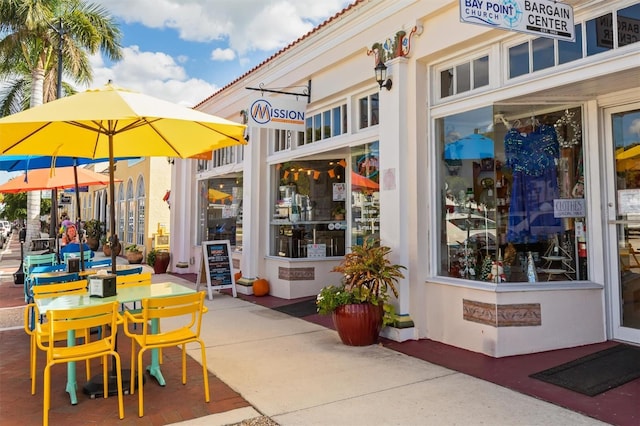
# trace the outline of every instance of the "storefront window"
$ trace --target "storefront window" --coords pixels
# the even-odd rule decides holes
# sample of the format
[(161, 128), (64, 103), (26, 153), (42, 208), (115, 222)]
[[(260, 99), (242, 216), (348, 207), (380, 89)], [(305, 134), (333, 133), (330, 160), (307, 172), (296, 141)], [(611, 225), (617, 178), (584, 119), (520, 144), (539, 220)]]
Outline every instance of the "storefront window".
[(351, 245), (362, 245), (364, 240), (369, 236), (379, 240), (379, 212), (380, 208), (379, 201), (379, 143), (375, 142), (352, 148), (351, 153)]
[(440, 224), (440, 275), (491, 282), (526, 282), (587, 279), (585, 196), (582, 154), (582, 115), (580, 107), (569, 107), (495, 105), (436, 120), (437, 141), (442, 150), (440, 177), (442, 220)]
[(200, 181), (199, 186), (200, 229), (199, 242), (217, 240), (229, 240), (231, 245), (237, 250), (241, 250), (242, 246), (242, 178), (216, 178)]
[(274, 202), (272, 221), (272, 234), (271, 255), (292, 258), (321, 258), (331, 256), (343, 256), (345, 252), (346, 212), (346, 199), (347, 193), (345, 181), (346, 160), (342, 159), (291, 161), (274, 165), (276, 179), (273, 192)]

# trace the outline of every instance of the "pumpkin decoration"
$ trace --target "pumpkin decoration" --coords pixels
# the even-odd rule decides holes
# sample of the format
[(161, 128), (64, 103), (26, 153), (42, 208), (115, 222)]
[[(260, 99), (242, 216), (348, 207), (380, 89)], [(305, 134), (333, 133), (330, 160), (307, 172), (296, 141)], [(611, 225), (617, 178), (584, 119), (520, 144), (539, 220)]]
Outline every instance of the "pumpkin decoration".
[(234, 278), (235, 282), (238, 282), (242, 277), (242, 271), (239, 271), (234, 274)]
[(253, 283), (253, 294), (256, 296), (264, 296), (268, 294), (269, 292), (269, 282), (265, 279), (261, 278), (257, 278)]

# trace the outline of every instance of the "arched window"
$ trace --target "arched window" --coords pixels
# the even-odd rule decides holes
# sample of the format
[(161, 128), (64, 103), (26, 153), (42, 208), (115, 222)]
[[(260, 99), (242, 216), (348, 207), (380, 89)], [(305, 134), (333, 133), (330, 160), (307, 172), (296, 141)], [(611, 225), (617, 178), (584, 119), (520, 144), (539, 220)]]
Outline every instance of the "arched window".
[(135, 207), (134, 194), (133, 183), (132, 179), (127, 180), (126, 199), (126, 242), (129, 244), (133, 244), (135, 240)]
[(143, 176), (140, 176), (137, 181), (136, 196), (136, 201), (137, 215), (136, 244), (141, 245), (145, 245), (145, 217), (146, 213), (145, 208), (145, 191), (144, 180)]
[(124, 235), (125, 213), (124, 188), (124, 184), (120, 183), (118, 188), (117, 203), (118, 208), (117, 211), (118, 237), (121, 241), (125, 242)]

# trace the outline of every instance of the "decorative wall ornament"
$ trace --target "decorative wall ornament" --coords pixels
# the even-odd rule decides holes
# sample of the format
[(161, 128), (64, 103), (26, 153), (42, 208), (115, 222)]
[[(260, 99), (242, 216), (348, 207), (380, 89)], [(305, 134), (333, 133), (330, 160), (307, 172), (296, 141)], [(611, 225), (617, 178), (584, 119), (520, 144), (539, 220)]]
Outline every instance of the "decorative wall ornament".
[(575, 145), (578, 145), (581, 141), (581, 124), (574, 119), (576, 113), (567, 109), (562, 117), (556, 121), (554, 125), (558, 141), (561, 148), (570, 148)]
[(414, 26), (408, 34), (403, 30), (396, 32), (395, 35), (388, 37), (382, 42), (377, 42), (372, 45), (371, 49), (366, 50), (368, 56), (374, 55), (375, 65), (377, 65), (381, 60), (383, 63), (391, 59), (398, 57), (405, 57), (409, 55), (411, 48), (411, 39), (414, 34), (419, 34), (420, 26)]

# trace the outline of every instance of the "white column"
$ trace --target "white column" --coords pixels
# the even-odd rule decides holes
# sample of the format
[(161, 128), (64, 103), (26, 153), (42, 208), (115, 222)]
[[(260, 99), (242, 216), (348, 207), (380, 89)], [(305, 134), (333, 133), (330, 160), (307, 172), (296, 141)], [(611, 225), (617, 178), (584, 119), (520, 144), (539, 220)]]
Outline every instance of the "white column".
[[(415, 184), (415, 174), (411, 174), (411, 162), (409, 157), (408, 136), (408, 109), (406, 97), (408, 83), (407, 66), (407, 59), (400, 57), (388, 61), (388, 77), (393, 81), (390, 91), (383, 87), (380, 91), (379, 107), (380, 111), (379, 140), (381, 173), (380, 178), (380, 227), (381, 243), (393, 249), (390, 257), (392, 262), (408, 267), (410, 260), (410, 222), (409, 217), (412, 202), (408, 199)], [(386, 327), (383, 334), (393, 340), (402, 341), (415, 338), (415, 329), (409, 316), (411, 269), (403, 270), (405, 278), (398, 283), (399, 298), (395, 309), (401, 325), (397, 328)]]
[[(195, 228), (199, 225), (197, 205), (195, 207), (195, 196), (198, 192), (193, 190), (193, 180), (192, 171), (194, 159), (176, 159), (171, 167), (170, 224), (170, 242), (171, 262), (169, 270), (173, 272), (187, 272), (196, 273), (200, 262), (198, 257), (192, 258), (191, 242), (195, 240)], [(189, 262), (189, 268), (174, 268), (178, 262)]]

